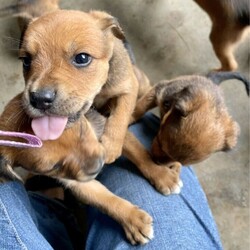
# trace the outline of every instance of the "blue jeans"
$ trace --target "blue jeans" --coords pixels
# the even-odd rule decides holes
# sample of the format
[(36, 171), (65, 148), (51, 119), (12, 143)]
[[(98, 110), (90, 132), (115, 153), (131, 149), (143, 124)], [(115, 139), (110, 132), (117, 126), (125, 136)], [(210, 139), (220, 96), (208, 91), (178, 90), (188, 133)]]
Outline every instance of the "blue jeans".
[[(101, 250), (128, 249), (139, 249), (162, 250), (166, 249), (187, 250), (203, 250), (222, 249), (217, 229), (210, 210), (204, 193), (191, 167), (182, 168), (181, 177), (184, 185), (180, 194), (176, 195), (164, 196), (159, 193), (149, 184), (147, 180), (140, 175), (135, 166), (124, 157), (120, 157), (115, 163), (105, 167), (98, 177), (98, 180), (106, 186), (114, 193), (128, 200), (142, 208), (152, 216), (154, 221), (154, 238), (147, 244), (143, 246), (132, 246), (127, 242), (124, 232), (120, 225), (104, 214), (92, 207), (87, 207), (88, 229), (85, 249)], [(17, 182), (11, 182), (4, 184), (0, 184), (0, 249), (69, 249), (73, 249), (65, 223), (61, 220), (67, 218), (71, 220), (72, 218), (67, 209), (61, 203), (33, 193), (27, 193), (22, 184)], [(148, 149), (159, 125), (159, 119), (148, 113), (141, 121), (130, 128)]]

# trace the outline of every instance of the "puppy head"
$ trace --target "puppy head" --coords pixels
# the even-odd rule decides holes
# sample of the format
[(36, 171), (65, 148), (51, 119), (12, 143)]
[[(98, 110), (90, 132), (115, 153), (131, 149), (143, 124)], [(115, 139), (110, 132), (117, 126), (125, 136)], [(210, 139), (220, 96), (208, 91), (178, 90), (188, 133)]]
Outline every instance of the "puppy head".
[(20, 57), (23, 62), (24, 77), (26, 85), (23, 97), (23, 103), (27, 113), (31, 118), (44, 117), (65, 117), (69, 121), (73, 121), (79, 116), (79, 112), (85, 113), (91, 106), (96, 95), (100, 92), (108, 77), (109, 67), (109, 62), (112, 56), (115, 39), (122, 38), (122, 32), (116, 20), (111, 16), (104, 12), (93, 12), (87, 13), (76, 11), (59, 10), (43, 16), (30, 23), (24, 35), (20, 50)]
[(159, 83), (156, 88), (156, 92), (157, 102), (160, 109), (161, 117), (161, 124), (160, 129), (152, 145), (152, 152), (153, 158), (160, 162), (165, 162), (169, 160), (174, 160), (179, 161), (183, 164), (189, 164), (198, 162), (203, 160), (214, 152), (233, 148), (236, 144), (239, 131), (237, 123), (232, 120), (228, 113), (219, 87), (206, 78), (197, 76), (190, 76), (176, 79), (176, 80)]

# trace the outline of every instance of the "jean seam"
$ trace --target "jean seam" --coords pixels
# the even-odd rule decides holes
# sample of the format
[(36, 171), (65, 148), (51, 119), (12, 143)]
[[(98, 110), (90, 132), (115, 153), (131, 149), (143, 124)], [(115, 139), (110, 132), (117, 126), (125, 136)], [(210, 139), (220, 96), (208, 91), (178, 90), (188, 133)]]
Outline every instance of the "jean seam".
[(18, 233), (16, 228), (12, 222), (12, 221), (6, 208), (3, 202), (2, 201), (1, 197), (0, 199), (0, 207), (2, 207), (4, 213), (8, 221), (8, 222), (14, 233), (14, 235), (17, 241), (20, 245), (20, 246), (23, 250), (27, 250), (28, 249), (23, 242), (20, 237)]
[(190, 210), (196, 218), (198, 222), (206, 233), (210, 238), (214, 245), (215, 247), (216, 245), (216, 249), (222, 249), (220, 243), (219, 243), (211, 230), (208, 229), (208, 228), (200, 216), (196, 212), (193, 208), (192, 206), (185, 197), (181, 194), (180, 195), (180, 196), (184, 202), (189, 208)]

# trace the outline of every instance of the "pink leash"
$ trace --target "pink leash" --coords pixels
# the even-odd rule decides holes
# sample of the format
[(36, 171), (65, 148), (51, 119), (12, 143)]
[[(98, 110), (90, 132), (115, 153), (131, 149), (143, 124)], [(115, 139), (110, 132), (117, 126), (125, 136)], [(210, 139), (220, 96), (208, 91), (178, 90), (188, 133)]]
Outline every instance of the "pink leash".
[(0, 136), (10, 137), (14, 137), (21, 138), (25, 139), (27, 142), (22, 142), (7, 140), (0, 140), (0, 146), (5, 146), (21, 148), (38, 148), (42, 147), (42, 141), (36, 136), (30, 134), (18, 132), (2, 131), (0, 129)]

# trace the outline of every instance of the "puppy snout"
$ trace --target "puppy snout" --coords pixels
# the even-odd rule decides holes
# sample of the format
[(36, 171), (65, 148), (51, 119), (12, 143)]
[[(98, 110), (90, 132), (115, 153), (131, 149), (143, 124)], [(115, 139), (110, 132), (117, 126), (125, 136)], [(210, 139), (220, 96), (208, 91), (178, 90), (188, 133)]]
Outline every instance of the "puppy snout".
[(48, 89), (44, 89), (42, 90), (37, 91), (33, 92), (30, 92), (30, 103), (34, 108), (39, 109), (45, 110), (50, 108), (53, 104), (54, 101), (56, 97), (56, 93), (54, 90)]

